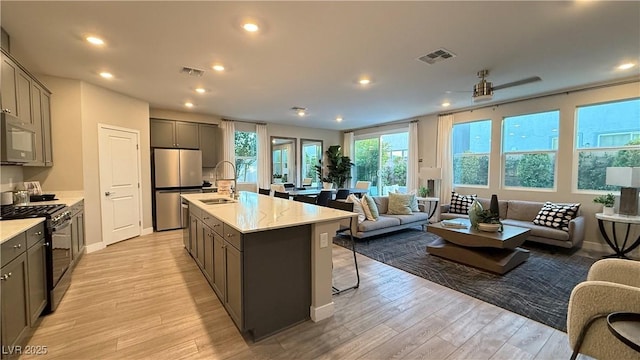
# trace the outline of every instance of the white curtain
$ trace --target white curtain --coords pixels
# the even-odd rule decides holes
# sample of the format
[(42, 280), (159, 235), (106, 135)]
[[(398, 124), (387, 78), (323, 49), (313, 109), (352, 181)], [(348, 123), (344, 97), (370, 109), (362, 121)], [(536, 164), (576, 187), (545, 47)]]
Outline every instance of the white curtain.
[[(223, 147), (222, 160), (230, 162), (235, 168), (235, 126), (234, 121), (222, 120), (220, 126), (223, 132)], [(221, 172), (223, 177), (226, 179), (231, 179), (236, 177), (236, 174), (233, 174), (233, 167), (225, 163), (221, 164), (219, 169), (223, 169)]]
[[(452, 133), (452, 129), (454, 117), (451, 115), (443, 115), (438, 117), (438, 131), (436, 151), (436, 155), (437, 167), (442, 168), (442, 178), (440, 182), (439, 196), (441, 205), (449, 203), (453, 186), (453, 165), (451, 141)], [(438, 193), (438, 189), (436, 188), (434, 193)]]
[[(345, 132), (344, 135), (342, 151), (344, 156), (348, 156), (354, 163), (355, 152), (354, 145), (354, 132)], [(355, 175), (354, 171), (354, 167), (352, 167), (351, 175), (352, 177), (347, 185), (349, 188), (353, 187), (354, 179)]]
[(409, 132), (408, 153), (407, 176), (407, 193), (417, 190), (419, 184), (418, 173), (419, 170), (418, 165), (418, 121), (412, 121), (409, 126)]
[(257, 139), (258, 181), (258, 187), (261, 188), (266, 189), (270, 188), (271, 181), (270, 166), (270, 143), (268, 138), (267, 125), (265, 124), (258, 124), (256, 127)]

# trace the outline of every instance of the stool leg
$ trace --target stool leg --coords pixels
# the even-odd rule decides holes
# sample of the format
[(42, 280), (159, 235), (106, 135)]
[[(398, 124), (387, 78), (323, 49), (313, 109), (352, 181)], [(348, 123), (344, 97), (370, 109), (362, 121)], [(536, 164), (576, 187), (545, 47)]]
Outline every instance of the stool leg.
[(352, 223), (353, 220), (351, 218), (350, 223), (350, 237), (352, 245), (352, 251), (353, 253), (354, 261), (356, 272), (357, 281), (355, 285), (344, 289), (338, 289), (334, 287), (333, 288), (333, 293), (334, 295), (338, 295), (348, 290), (355, 289), (359, 287), (360, 280), (359, 276), (359, 272), (355, 248), (355, 239), (351, 233)]

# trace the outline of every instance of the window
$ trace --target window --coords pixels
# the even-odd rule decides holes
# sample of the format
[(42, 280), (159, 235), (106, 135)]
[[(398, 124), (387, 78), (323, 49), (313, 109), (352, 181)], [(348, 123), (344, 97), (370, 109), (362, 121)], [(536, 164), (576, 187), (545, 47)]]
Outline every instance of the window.
[(235, 131), (235, 138), (236, 176), (238, 183), (257, 183), (257, 136), (255, 132), (251, 132)]
[(454, 185), (472, 185), (488, 186), (488, 180), (489, 158), (491, 146), (491, 120), (483, 120), (457, 124), (453, 125), (453, 138), (452, 142), (453, 154), (453, 179)]
[(554, 188), (555, 180), (555, 167), (558, 142), (559, 110), (509, 117), (504, 118), (502, 137), (503, 141), (504, 187), (516, 187), (550, 189)]
[(408, 153), (408, 132), (404, 131), (395, 133), (372, 135), (366, 135), (358, 137), (355, 141), (355, 157), (353, 161), (355, 165), (355, 181), (371, 181), (370, 193), (374, 195), (387, 195), (392, 191), (406, 192)]
[(619, 188), (606, 185), (606, 167), (625, 166), (640, 166), (640, 98), (609, 103), (583, 106), (577, 108), (576, 119), (575, 149), (577, 153), (577, 190), (612, 191)]
[(273, 183), (285, 183), (289, 182), (288, 175), (288, 169), (289, 171), (288, 162), (289, 157), (288, 150), (288, 145), (279, 145), (273, 147), (272, 153), (273, 165)]

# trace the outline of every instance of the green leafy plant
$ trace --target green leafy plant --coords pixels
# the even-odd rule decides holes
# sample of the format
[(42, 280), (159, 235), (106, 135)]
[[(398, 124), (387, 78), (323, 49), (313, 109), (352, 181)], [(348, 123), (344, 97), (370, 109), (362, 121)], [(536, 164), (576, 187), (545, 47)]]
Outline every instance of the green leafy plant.
[(329, 177), (325, 176), (324, 175), (322, 163), (322, 160), (318, 160), (318, 165), (316, 165), (314, 166), (316, 171), (317, 176), (320, 181), (324, 183), (332, 183), (332, 181)]
[[(336, 188), (343, 187), (345, 182), (351, 178), (351, 167), (354, 165), (351, 161), (349, 157), (342, 154), (340, 145), (332, 145), (325, 151), (328, 161), (327, 168), (328, 172), (326, 177), (322, 177), (322, 182), (330, 182), (334, 184)], [(320, 166), (316, 165), (316, 170), (321, 177), (322, 173), (322, 167), (320, 162)]]
[(421, 186), (418, 190), (418, 195), (421, 197), (425, 197), (429, 196), (430, 191), (429, 190), (427, 187), (423, 186)]
[(503, 230), (503, 225), (501, 221), (500, 220), (499, 215), (494, 213), (489, 209), (485, 209), (478, 214), (478, 222), (480, 223), (495, 224), (499, 224), (500, 226), (499, 231), (502, 232)]
[(615, 196), (611, 193), (607, 193), (609, 194), (603, 195), (598, 196), (592, 200), (595, 203), (599, 203), (606, 207), (613, 207), (615, 200)]

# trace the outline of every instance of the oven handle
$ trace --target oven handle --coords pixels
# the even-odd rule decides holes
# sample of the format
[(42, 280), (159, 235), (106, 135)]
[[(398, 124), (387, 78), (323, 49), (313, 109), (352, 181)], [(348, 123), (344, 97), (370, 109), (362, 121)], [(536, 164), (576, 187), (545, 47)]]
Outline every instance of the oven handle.
[(64, 222), (60, 225), (52, 228), (52, 232), (60, 231), (60, 230), (64, 229), (69, 226), (71, 225), (72, 221), (70, 220)]

